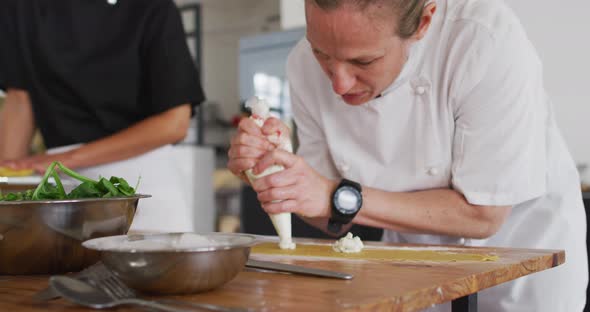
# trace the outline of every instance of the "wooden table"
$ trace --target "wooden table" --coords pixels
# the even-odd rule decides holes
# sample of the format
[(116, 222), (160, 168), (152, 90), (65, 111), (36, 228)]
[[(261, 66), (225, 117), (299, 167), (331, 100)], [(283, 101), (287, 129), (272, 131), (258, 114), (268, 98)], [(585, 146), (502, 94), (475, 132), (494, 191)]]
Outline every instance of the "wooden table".
[[(181, 300), (210, 303), (233, 307), (249, 308), (255, 311), (386, 311), (417, 311), (439, 303), (453, 301), (453, 311), (477, 311), (477, 291), (479, 291), (530, 274), (555, 267), (565, 262), (565, 252), (560, 250), (539, 250), (492, 248), (478, 248), (462, 247), (459, 252), (494, 254), (499, 255), (499, 260), (488, 262), (460, 262), (448, 263), (416, 261), (336, 260), (325, 258), (306, 259), (299, 257), (272, 256), (252, 254), (253, 259), (269, 260), (355, 274), (354, 279), (347, 281), (250, 270), (246, 269), (233, 280), (217, 290), (196, 295), (172, 297)], [(34, 303), (30, 296), (47, 286), (48, 276), (0, 276), (0, 311), (91, 311), (61, 299), (42, 303)], [(135, 307), (117, 309), (117, 311), (138, 311)], [(369, 245), (386, 246), (380, 243), (373, 243)]]

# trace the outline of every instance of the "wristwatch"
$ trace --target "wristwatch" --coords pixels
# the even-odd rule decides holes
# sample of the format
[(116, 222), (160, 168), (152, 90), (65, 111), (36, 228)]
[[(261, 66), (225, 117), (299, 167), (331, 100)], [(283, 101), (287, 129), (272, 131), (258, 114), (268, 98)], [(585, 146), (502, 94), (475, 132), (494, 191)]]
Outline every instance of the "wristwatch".
[(328, 221), (328, 230), (331, 232), (336, 233), (340, 232), (342, 226), (350, 223), (362, 207), (362, 189), (359, 183), (345, 179), (343, 178), (332, 195), (331, 206), (331, 217)]

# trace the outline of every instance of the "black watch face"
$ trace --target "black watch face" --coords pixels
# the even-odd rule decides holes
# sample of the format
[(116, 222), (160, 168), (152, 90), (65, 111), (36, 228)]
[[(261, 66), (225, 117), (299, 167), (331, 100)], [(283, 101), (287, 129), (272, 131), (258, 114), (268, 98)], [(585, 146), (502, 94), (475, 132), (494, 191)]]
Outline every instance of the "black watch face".
[(344, 186), (339, 188), (336, 192), (334, 196), (334, 202), (335, 206), (341, 213), (346, 214), (353, 214), (357, 212), (360, 208), (361, 196), (358, 191), (354, 188), (350, 186)]

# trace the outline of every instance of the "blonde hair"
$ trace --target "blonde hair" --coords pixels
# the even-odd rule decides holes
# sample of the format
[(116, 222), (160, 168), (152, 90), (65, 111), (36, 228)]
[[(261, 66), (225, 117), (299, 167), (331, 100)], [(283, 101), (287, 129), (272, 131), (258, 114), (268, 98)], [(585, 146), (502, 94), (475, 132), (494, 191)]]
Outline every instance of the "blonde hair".
[(424, 0), (307, 0), (305, 1), (310, 2), (323, 10), (328, 11), (336, 9), (345, 4), (348, 4), (358, 8), (359, 10), (363, 11), (370, 7), (382, 5), (385, 9), (389, 8), (399, 19), (395, 33), (402, 38), (406, 39), (410, 37), (415, 33), (419, 26), (423, 10), (426, 4), (432, 1)]

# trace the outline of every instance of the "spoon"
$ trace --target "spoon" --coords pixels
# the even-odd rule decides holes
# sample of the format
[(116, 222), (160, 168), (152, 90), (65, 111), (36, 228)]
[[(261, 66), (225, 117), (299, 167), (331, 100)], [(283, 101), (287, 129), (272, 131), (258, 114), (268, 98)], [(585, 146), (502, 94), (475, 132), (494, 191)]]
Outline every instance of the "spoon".
[[(50, 285), (63, 297), (75, 303), (88, 307), (96, 309), (112, 308), (121, 305), (135, 305), (155, 309), (159, 311), (172, 312), (183, 312), (196, 311), (176, 308), (156, 302), (136, 298), (118, 299), (114, 299), (104, 292), (98, 289), (93, 287), (86, 282), (65, 276), (54, 276), (50, 278)], [(221, 307), (205, 304), (201, 305), (196, 303), (190, 303), (194, 306), (203, 309), (222, 311), (234, 311), (231, 309), (226, 309)]]

